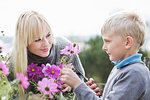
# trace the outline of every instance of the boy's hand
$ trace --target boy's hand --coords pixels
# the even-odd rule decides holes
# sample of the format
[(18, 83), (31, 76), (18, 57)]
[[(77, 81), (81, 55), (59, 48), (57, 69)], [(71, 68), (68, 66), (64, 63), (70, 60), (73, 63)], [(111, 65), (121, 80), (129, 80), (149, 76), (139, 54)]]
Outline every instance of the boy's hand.
[(73, 72), (73, 70), (69, 68), (63, 68), (61, 71), (61, 76), (60, 80), (64, 83), (70, 86), (70, 87), (75, 88), (82, 83), (82, 82), (75, 72)]
[(97, 86), (94, 82), (94, 79), (90, 78), (86, 83), (86, 85), (90, 88), (95, 92), (97, 96), (101, 96), (103, 94), (100, 92), (100, 88), (98, 87)]

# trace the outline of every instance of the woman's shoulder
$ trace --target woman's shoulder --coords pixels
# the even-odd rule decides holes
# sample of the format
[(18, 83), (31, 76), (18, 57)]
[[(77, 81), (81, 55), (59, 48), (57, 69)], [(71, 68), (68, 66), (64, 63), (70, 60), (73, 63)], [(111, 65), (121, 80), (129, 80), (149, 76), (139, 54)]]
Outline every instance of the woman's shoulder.
[(61, 48), (65, 48), (65, 46), (66, 46), (70, 43), (72, 42), (65, 37), (63, 36), (55, 36), (56, 42), (56, 46), (60, 47)]
[(70, 43), (71, 41), (65, 37), (63, 36), (59, 36), (61, 35), (57, 36), (59, 35), (55, 36), (56, 40), (56, 43), (60, 42), (61, 43)]

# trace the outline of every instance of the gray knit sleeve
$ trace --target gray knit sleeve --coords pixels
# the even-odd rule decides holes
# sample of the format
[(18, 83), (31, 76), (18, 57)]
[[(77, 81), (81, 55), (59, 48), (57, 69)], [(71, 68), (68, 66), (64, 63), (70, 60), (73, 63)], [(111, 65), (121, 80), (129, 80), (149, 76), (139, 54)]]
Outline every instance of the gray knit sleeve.
[(99, 97), (95, 95), (94, 91), (89, 88), (85, 83), (81, 83), (75, 90), (74, 88), (75, 95), (76, 93), (77, 100), (102, 100), (102, 98), (99, 98)]

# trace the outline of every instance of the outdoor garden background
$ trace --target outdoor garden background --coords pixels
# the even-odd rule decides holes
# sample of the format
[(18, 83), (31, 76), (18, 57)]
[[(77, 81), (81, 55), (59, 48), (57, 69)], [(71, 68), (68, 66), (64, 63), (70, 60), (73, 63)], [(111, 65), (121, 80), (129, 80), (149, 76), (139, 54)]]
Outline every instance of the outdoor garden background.
[[(0, 40), (4, 41), (5, 43), (9, 44), (10, 48), (11, 48), (13, 44), (13, 40), (15, 32), (15, 27), (17, 19), (21, 13), (25, 12), (23, 11), (33, 10), (37, 11), (45, 16), (47, 20), (48, 20), (54, 34), (62, 35), (64, 36), (73, 42), (77, 42), (80, 46), (81, 52), (79, 53), (80, 59), (85, 70), (86, 75), (89, 79), (90, 78), (92, 77), (99, 86), (103, 89), (103, 83), (106, 83), (107, 79), (108, 76), (113, 66), (112, 65), (108, 58), (108, 55), (102, 49), (103, 42), (101, 37), (100, 34), (100, 30), (101, 26), (105, 19), (105, 18), (118, 11), (124, 10), (137, 9), (141, 10), (148, 13), (149, 11), (149, 5), (148, 0), (137, 0), (139, 1), (131, 0), (111, 0), (113, 1), (105, 0), (47, 0), (43, 1), (37, 0), (27, 0), (23, 1), (19, 0), (11, 0), (13, 1), (6, 0), (2, 0), (4, 1), (0, 1), (1, 6), (0, 7), (1, 16), (0, 17)], [(144, 45), (140, 51), (143, 55), (143, 57), (150, 57), (150, 14), (144, 16), (147, 28), (146, 29), (146, 40)], [(6, 33), (6, 36), (2, 37), (2, 33)]]

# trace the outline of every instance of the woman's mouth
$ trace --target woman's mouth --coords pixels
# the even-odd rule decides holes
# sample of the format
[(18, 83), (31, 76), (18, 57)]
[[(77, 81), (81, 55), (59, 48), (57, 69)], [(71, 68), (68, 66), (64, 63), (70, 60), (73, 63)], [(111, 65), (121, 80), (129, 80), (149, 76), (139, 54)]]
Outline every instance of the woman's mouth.
[(48, 52), (49, 49), (47, 48), (41, 50), (44, 52)]

